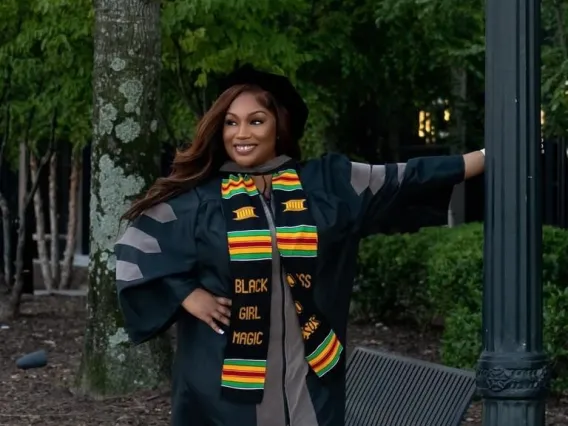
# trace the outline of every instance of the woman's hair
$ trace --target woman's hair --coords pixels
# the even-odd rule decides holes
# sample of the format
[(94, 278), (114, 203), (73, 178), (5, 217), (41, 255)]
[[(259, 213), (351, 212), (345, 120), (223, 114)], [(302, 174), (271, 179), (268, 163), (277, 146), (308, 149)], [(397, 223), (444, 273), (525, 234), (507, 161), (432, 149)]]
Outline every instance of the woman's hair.
[(237, 85), (229, 88), (221, 94), (212, 106), (199, 121), (194, 139), (188, 148), (177, 151), (172, 166), (172, 170), (169, 176), (160, 178), (152, 185), (143, 197), (135, 201), (127, 211), (122, 218), (131, 221), (153, 206), (170, 199), (179, 194), (195, 187), (212, 176), (229, 158), (225, 150), (223, 140), (223, 129), (226, 113), (233, 101), (241, 94), (245, 92), (254, 93), (258, 102), (275, 115), (277, 128), (276, 155), (287, 155), (296, 160), (300, 160), (300, 148), (298, 142), (291, 135), (290, 117), (288, 111), (268, 92), (255, 85)]

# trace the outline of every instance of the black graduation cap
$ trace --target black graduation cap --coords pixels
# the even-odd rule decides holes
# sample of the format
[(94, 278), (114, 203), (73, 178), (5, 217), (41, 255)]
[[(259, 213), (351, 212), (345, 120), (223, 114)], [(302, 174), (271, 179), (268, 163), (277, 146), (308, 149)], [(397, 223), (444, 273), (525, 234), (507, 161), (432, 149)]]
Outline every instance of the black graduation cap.
[(222, 92), (235, 85), (245, 84), (256, 85), (269, 92), (286, 108), (290, 116), (291, 128), (291, 135), (295, 140), (299, 140), (303, 135), (305, 126), (308, 116), (308, 108), (304, 101), (296, 89), (287, 77), (280, 75), (266, 72), (255, 69), (251, 64), (246, 64), (222, 79), (220, 83), (220, 88)]

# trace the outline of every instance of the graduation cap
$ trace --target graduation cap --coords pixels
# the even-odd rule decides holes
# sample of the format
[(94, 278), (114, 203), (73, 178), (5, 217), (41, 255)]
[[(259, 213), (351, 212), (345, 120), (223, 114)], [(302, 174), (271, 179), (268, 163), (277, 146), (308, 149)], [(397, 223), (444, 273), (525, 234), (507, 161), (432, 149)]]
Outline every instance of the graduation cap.
[(255, 69), (252, 65), (248, 64), (241, 67), (220, 81), (221, 93), (233, 86), (245, 84), (250, 85), (256, 85), (270, 93), (281, 105), (285, 107), (289, 114), (291, 127), (291, 135), (295, 140), (299, 140), (303, 135), (305, 126), (308, 116), (308, 108), (301, 96), (287, 77), (280, 75), (266, 72)]

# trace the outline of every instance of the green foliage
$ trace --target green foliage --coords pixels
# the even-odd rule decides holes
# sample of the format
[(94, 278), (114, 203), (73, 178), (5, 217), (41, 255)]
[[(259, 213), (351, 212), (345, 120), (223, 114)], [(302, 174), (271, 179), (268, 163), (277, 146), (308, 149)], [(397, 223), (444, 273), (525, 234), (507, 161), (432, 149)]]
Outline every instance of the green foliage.
[[(160, 117), (161, 140), (178, 145), (191, 140), (196, 122), (215, 98), (218, 78), (246, 61), (268, 70), (288, 74), (298, 86), (310, 108), (310, 117), (303, 143), (304, 156), (313, 157), (329, 150), (345, 152), (355, 159), (377, 161), (397, 154), (398, 143), (415, 137), (417, 113), (441, 99), (447, 99), (451, 109), (464, 108), (471, 136), (478, 137), (476, 124), (483, 115), (483, 107), (475, 97), (483, 92), (484, 48), (484, 7), (480, 0), (458, 3), (447, 0), (384, 0), (344, 1), (270, 0), (221, 2), (209, 0), (162, 0), (163, 64)], [(92, 7), (87, 0), (32, 0), (25, 2), (6, 0), (0, 3), (0, 134), (10, 128), (10, 141), (27, 140), (34, 145), (49, 137), (52, 112), (57, 111), (57, 138), (81, 146), (89, 140), (91, 127)], [(568, 124), (566, 85), (568, 65), (566, 1), (543, 0), (543, 94), (547, 133), (563, 135)], [(457, 70), (465, 70), (468, 76), (469, 103), (465, 107), (457, 102), (452, 74)]]
[(429, 303), (426, 282), (426, 267), (430, 249), (434, 242), (444, 238), (445, 230), (441, 228), (425, 228), (416, 234), (405, 234), (375, 237), (368, 238), (362, 241), (359, 252), (358, 271), (356, 290), (354, 294), (354, 300), (360, 310), (359, 314), (376, 317), (386, 320), (400, 320), (421, 318), (427, 314)]
[[(377, 86), (372, 79), (373, 73), (371, 63), (374, 58), (360, 54), (351, 37), (357, 23), (367, 23), (367, 35), (374, 30), (369, 2), (357, 7), (347, 4), (339, 5), (329, 0), (317, 4), (303, 0), (218, 3), (220, 2), (195, 2), (190, 4), (182, 0), (166, 0), (164, 4), (162, 20), (164, 37), (163, 117), (166, 122), (164, 136), (166, 140), (177, 143), (191, 138), (194, 124), (215, 98), (217, 79), (239, 65), (247, 62), (265, 70), (286, 74), (296, 83), (310, 109), (310, 117), (303, 143), (305, 155), (309, 157), (321, 154), (333, 145), (329, 140), (338, 138), (329, 128), (338, 121), (342, 112), (341, 105), (348, 96), (368, 94), (369, 85)], [(364, 76), (355, 75), (358, 70), (365, 71)]]
[(458, 3), (446, 0), (382, 0), (377, 3), (377, 23), (379, 31), (389, 40), (398, 40), (388, 46), (381, 71), (390, 79), (403, 79), (407, 84), (396, 88), (408, 90), (412, 94), (424, 93), (414, 97), (417, 102), (444, 96), (440, 91), (440, 84), (423, 84), (433, 82), (441, 76), (449, 77), (448, 73), (452, 67), (465, 68), (474, 73), (480, 73), (484, 71), (477, 65), (483, 58), (484, 50), (484, 3), (480, 1)]
[(190, 139), (196, 121), (212, 103), (217, 92), (217, 78), (231, 71), (240, 63), (251, 63), (260, 68), (289, 75), (294, 80), (295, 70), (305, 63), (308, 57), (297, 45), (300, 38), (295, 16), (301, 17), (307, 3), (300, 0), (273, 2), (266, 0), (255, 2), (210, 2), (206, 1), (190, 2), (183, 0), (165, 0), (163, 4), (162, 18), (163, 28), (163, 97), (164, 117), (172, 133), (165, 137), (176, 142)]
[(544, 286), (545, 298), (544, 321), (544, 335), (545, 349), (552, 359), (554, 376), (554, 389), (559, 390), (568, 391), (568, 287), (566, 281), (562, 287), (549, 282)]
[(431, 302), (434, 309), (433, 315), (445, 316), (457, 305), (464, 306), (471, 310), (478, 311), (480, 306), (483, 277), (483, 229), (477, 224), (472, 224), (453, 229), (446, 229), (447, 236), (443, 243), (436, 241), (429, 251), (426, 259), (425, 270), (427, 277), (428, 298)]
[(301, 0), (220, 3), (209, 1), (188, 2), (181, 0), (166, 0), (163, 4), (163, 116), (165, 123), (162, 134), (164, 140), (177, 144), (191, 138), (195, 123), (215, 98), (217, 78), (242, 63), (249, 62), (263, 69), (288, 74), (297, 85), (310, 107), (310, 117), (303, 143), (304, 156), (316, 156), (327, 150), (340, 150), (362, 160), (374, 161), (390, 133), (415, 124), (418, 109), (440, 98), (449, 99), (452, 89), (449, 74), (453, 66), (460, 66), (481, 73), (483, 68), (483, 9), (479, 1), (469, 7), (451, 8), (449, 2), (439, 0), (417, 4), (406, 2), (398, 6), (390, 0), (340, 1), (324, 0), (317, 3)]
[[(416, 325), (427, 326), (439, 319), (443, 319), (444, 327), (441, 355), (445, 364), (465, 368), (475, 367), (481, 351), (483, 268), (483, 227), (479, 224), (470, 224), (450, 229), (445, 227), (422, 230), (415, 234), (371, 237), (363, 241), (359, 255), (359, 291), (354, 299), (366, 308), (366, 313), (387, 321), (400, 320), (413, 321)], [(553, 363), (555, 373), (554, 388), (558, 390), (568, 390), (568, 286), (568, 231), (546, 226), (543, 229), (543, 254), (542, 261), (544, 313), (544, 346)]]
[[(544, 322), (544, 349), (550, 360), (553, 373), (552, 389), (557, 392), (568, 392), (568, 324), (568, 289), (565, 284), (560, 286), (556, 283), (546, 282), (544, 286), (544, 310), (543, 314)], [(454, 308), (449, 311), (446, 318), (442, 350), (442, 359), (445, 364), (465, 368), (473, 368), (477, 363), (482, 347), (482, 323), (481, 306), (474, 310), (458, 303)]]
[(482, 318), (479, 311), (473, 311), (464, 306), (457, 304), (445, 319), (445, 327), (442, 342), (441, 356), (445, 364), (461, 368), (475, 368), (481, 352), (482, 346), (481, 342)]
[(33, 149), (41, 149), (41, 143), (51, 138), (52, 122), (56, 120), (55, 133), (56, 140), (72, 142), (77, 148), (86, 144), (90, 135), (90, 127), (92, 50), (90, 1), (82, 0), (34, 0), (25, 2), (5, 1), (0, 6), (0, 74), (2, 78), (0, 85), (0, 134), (8, 139), (9, 159), (15, 159), (15, 145), (23, 140)]
[(550, 136), (564, 135), (568, 127), (568, 34), (565, 30), (568, 26), (568, 1), (543, 0), (541, 5), (543, 42), (542, 47), (542, 64), (541, 71), (543, 107), (545, 114), (545, 123), (544, 127), (545, 135)]

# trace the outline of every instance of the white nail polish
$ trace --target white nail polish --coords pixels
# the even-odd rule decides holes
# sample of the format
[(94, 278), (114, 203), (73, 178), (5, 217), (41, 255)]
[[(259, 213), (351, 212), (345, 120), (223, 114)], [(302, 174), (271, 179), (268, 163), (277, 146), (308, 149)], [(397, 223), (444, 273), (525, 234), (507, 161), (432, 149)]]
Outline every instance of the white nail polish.
[(220, 334), (224, 334), (224, 331), (221, 329), (219, 329), (218, 332)]

